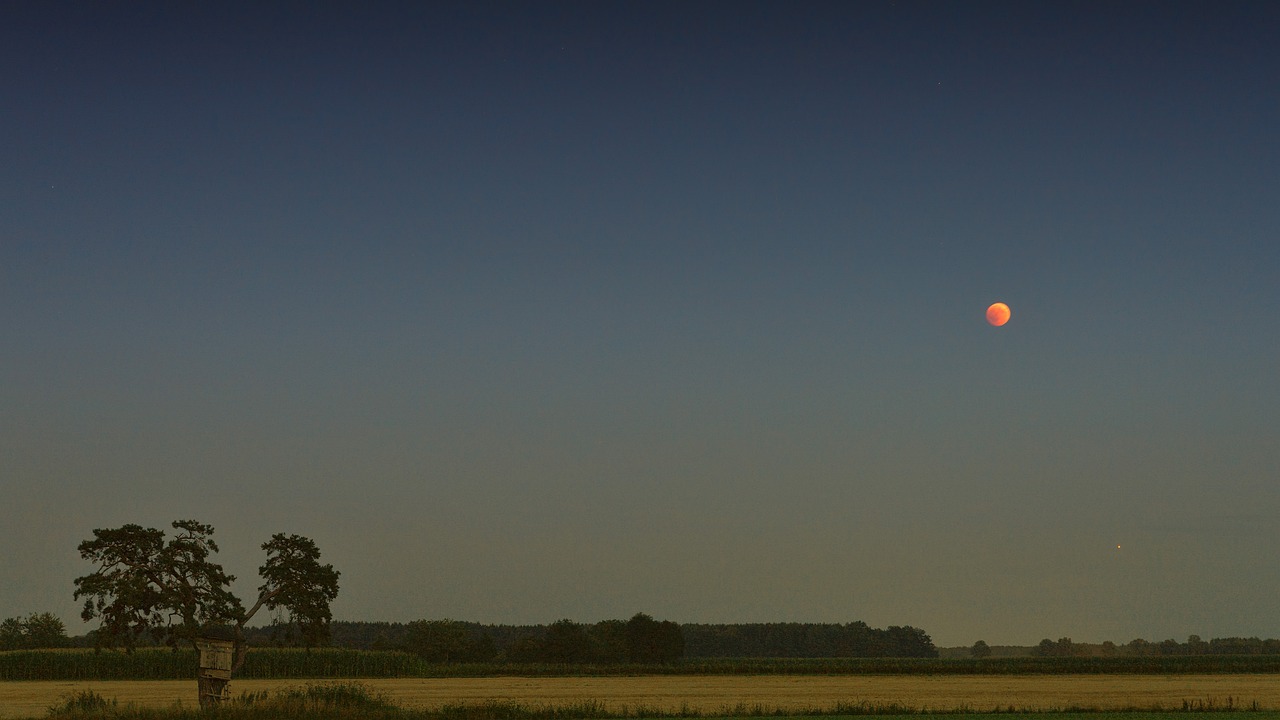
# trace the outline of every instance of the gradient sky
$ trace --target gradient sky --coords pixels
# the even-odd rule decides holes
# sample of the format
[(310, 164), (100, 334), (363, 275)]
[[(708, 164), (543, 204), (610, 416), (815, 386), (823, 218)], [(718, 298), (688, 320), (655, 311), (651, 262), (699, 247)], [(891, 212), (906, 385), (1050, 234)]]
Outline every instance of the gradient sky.
[[(75, 549), (96, 528), (194, 518), (216, 526), (223, 564), (251, 595), (264, 541), (278, 531), (310, 536), (342, 574), (336, 619), (401, 621), (446, 617), (492, 623), (588, 621), (646, 613), (683, 622), (850, 621), (923, 627), (939, 645), (1233, 636), (1280, 637), (1280, 52), (1280, 11), (1274, 3), (953, 3), (900, 1), (848, 3), (200, 3), (5, 2), (0, 13), (0, 618), (53, 610), (81, 633), (71, 580), (90, 571)], [(1008, 326), (988, 327), (983, 311), (997, 299), (1013, 308)]]

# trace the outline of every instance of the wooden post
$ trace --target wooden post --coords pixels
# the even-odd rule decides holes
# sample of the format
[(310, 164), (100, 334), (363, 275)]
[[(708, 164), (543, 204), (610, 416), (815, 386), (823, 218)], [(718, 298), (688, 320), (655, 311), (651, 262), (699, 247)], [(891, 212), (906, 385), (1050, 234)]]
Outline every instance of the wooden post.
[(205, 707), (214, 705), (228, 698), (228, 691), (234, 652), (234, 642), (212, 638), (199, 638), (196, 642), (199, 653), (198, 689), (200, 706)]

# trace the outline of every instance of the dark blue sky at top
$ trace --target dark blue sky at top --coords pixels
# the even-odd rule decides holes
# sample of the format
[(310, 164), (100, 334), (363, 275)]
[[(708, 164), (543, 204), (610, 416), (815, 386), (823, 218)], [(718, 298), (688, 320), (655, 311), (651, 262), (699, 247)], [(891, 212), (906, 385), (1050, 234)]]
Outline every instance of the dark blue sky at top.
[[(12, 3), (0, 10), (0, 404), (1, 542), (32, 550), (0, 561), (0, 617), (52, 609), (72, 619), (71, 578), (86, 571), (73, 549), (93, 528), (195, 517), (218, 526), (228, 570), (251, 579), (258, 544), (279, 530), (312, 536), (344, 574), (339, 618), (404, 620), (445, 616), (492, 622), (587, 621), (644, 611), (682, 621), (812, 620), (920, 625), (944, 643), (1278, 634), (1274, 628), (1277, 473), (1280, 191), (1280, 17), (1269, 3), (872, 3), (186, 4)], [(996, 299), (1013, 307), (1010, 325), (990, 329), (982, 313)]]

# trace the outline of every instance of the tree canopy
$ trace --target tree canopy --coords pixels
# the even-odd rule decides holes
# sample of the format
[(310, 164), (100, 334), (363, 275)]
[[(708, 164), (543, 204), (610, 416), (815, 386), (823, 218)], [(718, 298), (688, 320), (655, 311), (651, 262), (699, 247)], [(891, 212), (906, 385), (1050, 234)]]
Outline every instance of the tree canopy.
[(696, 657), (938, 657), (938, 652), (929, 635), (923, 630), (910, 626), (891, 626), (885, 629), (872, 628), (861, 620), (844, 624), (814, 623), (690, 624), (683, 625), (686, 655)]
[(30, 614), (26, 619), (15, 617), (6, 619), (0, 622), (0, 650), (34, 649), (67, 647), (69, 643), (64, 624), (61, 619), (49, 612)]
[(130, 523), (119, 528), (94, 530), (94, 538), (78, 545), (81, 556), (97, 566), (95, 571), (75, 580), (75, 599), (85, 598), (81, 616), (86, 622), (101, 618), (101, 625), (96, 636), (101, 644), (133, 648), (144, 635), (168, 644), (190, 643), (218, 628), (233, 628), (240, 648), (238, 666), (243, 660), (243, 627), (263, 607), (285, 609), (309, 641), (320, 642), (325, 638), (330, 617), (329, 603), (337, 596), (339, 574), (332, 566), (319, 564), (320, 553), (312, 540), (298, 535), (277, 534), (261, 546), (267, 553), (267, 562), (258, 570), (263, 580), (256, 602), (248, 611), (229, 588), (236, 579), (210, 558), (218, 549), (211, 526), (191, 519), (172, 522), (175, 533), (167, 540), (163, 531)]

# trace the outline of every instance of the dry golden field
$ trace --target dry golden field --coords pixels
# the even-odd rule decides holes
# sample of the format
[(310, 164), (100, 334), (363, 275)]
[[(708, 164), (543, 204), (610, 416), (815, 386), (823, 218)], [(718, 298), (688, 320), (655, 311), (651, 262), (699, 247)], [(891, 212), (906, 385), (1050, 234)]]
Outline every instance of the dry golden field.
[[(686, 706), (710, 712), (742, 704), (793, 709), (827, 707), (840, 703), (898, 704), (917, 708), (948, 709), (964, 707), (980, 710), (1008, 707), (1046, 709), (1074, 706), (1109, 708), (1165, 706), (1176, 709), (1184, 700), (1223, 703), (1230, 697), (1238, 706), (1256, 702), (1264, 708), (1280, 710), (1280, 678), (1269, 675), (1217, 675), (1185, 676), (1054, 675), (1048, 676), (690, 676), (415, 679), (372, 679), (359, 682), (403, 707), (426, 708), (451, 703), (478, 703), (491, 700), (510, 701), (528, 705), (556, 705), (591, 700), (615, 708), (639, 706), (670, 709)], [(168, 681), (0, 682), (0, 718), (36, 717), (69, 693), (90, 690), (125, 703), (164, 707), (178, 702), (193, 705), (195, 681)], [(306, 680), (236, 680), (231, 684), (232, 694), (304, 685)]]

